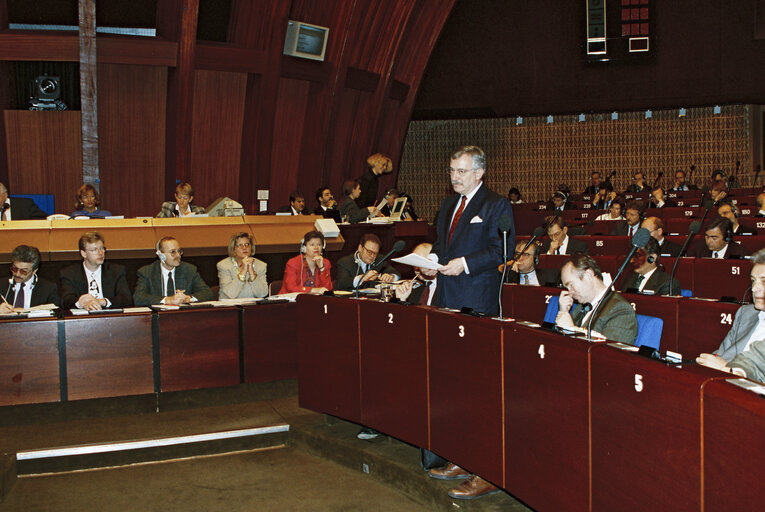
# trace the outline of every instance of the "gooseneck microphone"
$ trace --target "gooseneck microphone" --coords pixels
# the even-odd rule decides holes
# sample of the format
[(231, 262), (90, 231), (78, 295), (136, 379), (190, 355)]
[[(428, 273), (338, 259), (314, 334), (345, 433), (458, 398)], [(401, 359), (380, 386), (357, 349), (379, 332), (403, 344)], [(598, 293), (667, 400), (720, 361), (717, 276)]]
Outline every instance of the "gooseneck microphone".
[(593, 321), (600, 309), (601, 305), (607, 302), (614, 290), (616, 283), (636, 251), (644, 246), (650, 240), (650, 232), (645, 228), (639, 228), (636, 232), (631, 241), (632, 247), (617, 272), (606, 292), (602, 298), (594, 308), (588, 320), (587, 327), (587, 339), (591, 338), (591, 333)]
[[(502, 233), (503, 239), (503, 261), (507, 262), (508, 253), (507, 242), (507, 235), (512, 227), (512, 221), (508, 215), (503, 215), (499, 218), (498, 225), (499, 229)], [(503, 312), (501, 296), (503, 284), (505, 280), (505, 276), (507, 271), (507, 263), (503, 268), (500, 284), (498, 295), (499, 315), (499, 320), (503, 319)], [(534, 238), (524, 247), (524, 251), (534, 239)]]
[(693, 236), (699, 232), (701, 227), (701, 221), (696, 220), (691, 223), (689, 227), (689, 233), (680, 250), (675, 260), (672, 271), (670, 275), (669, 288), (669, 296), (673, 296), (673, 289), (672, 285), (675, 273), (680, 259), (685, 252)]
[(390, 252), (381, 259), (379, 261), (375, 262), (370, 266), (369, 270), (375, 270), (381, 267), (382, 265), (392, 254), (400, 252), (405, 246), (405, 242), (402, 240), (398, 240), (394, 245)]

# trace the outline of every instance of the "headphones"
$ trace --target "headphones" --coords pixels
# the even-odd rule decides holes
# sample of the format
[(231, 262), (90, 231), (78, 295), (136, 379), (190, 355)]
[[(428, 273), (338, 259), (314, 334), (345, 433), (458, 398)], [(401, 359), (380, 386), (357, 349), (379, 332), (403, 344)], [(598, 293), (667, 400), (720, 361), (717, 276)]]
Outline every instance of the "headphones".
[(727, 227), (725, 231), (724, 236), (725, 241), (729, 244), (732, 243), (734, 235), (733, 230), (732, 224), (733, 223), (729, 222), (726, 225)]
[(156, 250), (156, 254), (161, 262), (165, 262), (167, 258), (165, 254), (161, 252), (160, 248), (161, 242), (166, 238), (162, 237), (157, 243), (155, 248)]
[[(304, 236), (300, 244), (300, 253), (305, 255), (306, 251), (306, 245), (307, 241), (305, 236)], [(323, 237), (321, 238), (322, 242), (322, 250), (323, 252), (326, 248), (326, 241)], [(318, 237), (313, 236), (312, 235), (311, 239), (316, 238)]]
[(646, 259), (646, 260), (649, 264), (653, 264), (656, 260), (655, 256), (651, 255), (648, 255)]
[(741, 211), (739, 207), (731, 201), (725, 201), (723, 204), (730, 206), (735, 218), (737, 219), (740, 217)]

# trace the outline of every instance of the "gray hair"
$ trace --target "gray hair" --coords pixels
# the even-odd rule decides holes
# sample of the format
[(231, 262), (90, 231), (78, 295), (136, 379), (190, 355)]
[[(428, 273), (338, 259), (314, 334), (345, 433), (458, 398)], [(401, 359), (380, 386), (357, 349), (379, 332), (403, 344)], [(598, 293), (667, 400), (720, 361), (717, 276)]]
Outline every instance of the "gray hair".
[(473, 163), (473, 170), (482, 169), (486, 170), (486, 156), (484, 152), (480, 147), (468, 145), (460, 148), (451, 155), (450, 159), (455, 160), (460, 158), (464, 155), (467, 154), (471, 155)]
[(11, 254), (11, 262), (19, 262), (30, 263), (33, 265), (33, 269), (39, 268), (40, 260), (40, 255), (39, 251), (36, 247), (25, 245), (20, 245), (15, 248)]
[(753, 265), (764, 264), (765, 264), (765, 248), (762, 248), (751, 255), (751, 260)]

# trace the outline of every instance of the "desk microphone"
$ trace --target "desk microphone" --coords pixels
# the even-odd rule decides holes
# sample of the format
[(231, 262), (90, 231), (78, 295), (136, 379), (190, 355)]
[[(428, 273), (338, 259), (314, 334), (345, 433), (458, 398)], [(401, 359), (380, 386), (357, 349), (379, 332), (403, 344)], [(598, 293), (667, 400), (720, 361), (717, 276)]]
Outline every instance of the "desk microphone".
[[(13, 287), (13, 277), (12, 277), (8, 279), (8, 288), (4, 297), (5, 302), (8, 303), (7, 299), (11, 290)], [(0, 217), (2, 214), (3, 213), (0, 213)]]
[[(512, 227), (512, 220), (508, 215), (504, 214), (499, 218), (498, 225), (499, 229), (502, 233), (503, 241), (503, 261), (507, 262), (508, 253), (507, 242), (507, 235)], [(503, 318), (502, 300), (501, 299), (503, 283), (504, 283), (507, 270), (507, 264), (505, 264), (503, 268), (502, 273), (498, 295), (499, 315), (499, 319)], [(524, 248), (525, 250), (536, 237), (534, 237), (528, 242)]]
[(672, 285), (675, 273), (680, 259), (685, 252), (690, 242), (694, 235), (700, 231), (701, 225), (700, 221), (696, 220), (691, 223), (689, 227), (689, 233), (678, 255), (675, 260), (672, 271), (670, 275), (669, 288), (669, 296), (673, 295), (673, 290)]
[(602, 305), (607, 302), (614, 290), (615, 285), (624, 270), (636, 251), (644, 246), (650, 238), (650, 232), (645, 228), (639, 228), (631, 240), (632, 246), (625, 259), (620, 267), (603, 297), (595, 306), (588, 320), (587, 327), (587, 338), (590, 340), (593, 321)]
[(405, 242), (402, 240), (398, 240), (394, 245), (390, 252), (381, 259), (379, 261), (375, 262), (370, 266), (370, 270), (379, 268), (392, 254), (400, 252), (405, 246)]

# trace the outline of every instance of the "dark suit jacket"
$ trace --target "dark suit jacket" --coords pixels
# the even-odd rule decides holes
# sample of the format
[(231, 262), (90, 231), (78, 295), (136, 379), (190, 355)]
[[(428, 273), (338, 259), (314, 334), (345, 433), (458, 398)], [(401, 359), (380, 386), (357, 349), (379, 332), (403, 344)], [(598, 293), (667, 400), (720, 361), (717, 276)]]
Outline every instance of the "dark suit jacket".
[(342, 223), (342, 217), (339, 211), (335, 209), (329, 209), (325, 211), (321, 206), (317, 206), (317, 207), (312, 214), (321, 216), (325, 218), (329, 218), (333, 219), (337, 223)]
[[(569, 234), (569, 239), (565, 254), (570, 255), (577, 253), (581, 253), (588, 254), (589, 252), (587, 244), (582, 240), (572, 238)], [(551, 242), (548, 238), (543, 245), (540, 254), (545, 254), (549, 251)]]
[(9, 197), (12, 219), (15, 220), (47, 219), (47, 215), (43, 212), (31, 198), (13, 197)]
[[(441, 204), (440, 213), (436, 227), (437, 238), (432, 252), (438, 255), (440, 263), (444, 265), (456, 258), (465, 257), (470, 274), (464, 273), (457, 276), (445, 276), (439, 272), (435, 297), (432, 304), (457, 309), (468, 307), (477, 312), (488, 314), (496, 314), (498, 310), (497, 298), (501, 284), (501, 277), (496, 268), (503, 262), (503, 242), (498, 223), (501, 216), (506, 215), (512, 222), (513, 216), (512, 209), (508, 200), (492, 191), (483, 183), (465, 208), (454, 232), (451, 242), (447, 240), (453, 213), (462, 197), (458, 194), (449, 196)], [(507, 247), (515, 247), (515, 230), (511, 221), (511, 227), (507, 237)]]
[(370, 212), (365, 208), (360, 208), (355, 201), (350, 198), (351, 197), (347, 195), (340, 207), (340, 212), (341, 216), (347, 216), (349, 223), (357, 223), (366, 220)]
[[(712, 258), (712, 251), (708, 249), (704, 240), (697, 240), (687, 252), (687, 256), (707, 258)], [(729, 259), (742, 258), (748, 254), (748, 251), (742, 246), (732, 241), (728, 246), (724, 259)]]
[[(537, 268), (535, 270), (540, 286), (560, 286), (560, 269), (554, 268)], [(505, 283), (511, 283), (520, 284), (520, 273), (510, 270), (506, 273)]]
[[(635, 312), (631, 305), (619, 293), (613, 293), (606, 304), (602, 305), (598, 311), (592, 325), (592, 330), (603, 334), (607, 339), (624, 343), (634, 345), (638, 332), (638, 326)], [(581, 304), (577, 304), (571, 312), (572, 319), (576, 325), (586, 328), (588, 326), (580, 325), (585, 315)]]
[[(163, 284), (160, 262), (156, 260), (154, 263), (141, 267), (138, 271), (138, 279), (133, 298), (136, 306), (146, 306), (154, 304), (160, 304), (166, 293)], [(174, 283), (176, 289), (184, 289), (186, 294), (194, 297), (201, 301), (213, 300), (213, 293), (198, 273), (196, 266), (182, 261), (180, 266), (175, 269)]]
[(757, 235), (757, 230), (754, 228), (749, 227), (744, 225), (740, 223), (738, 227), (739, 227), (738, 231), (734, 231), (734, 235), (743, 235), (748, 236), (753, 235)]
[[(288, 213), (293, 214), (291, 205), (287, 204), (289, 205), (281, 206), (277, 211), (277, 212), (282, 213)], [(299, 214), (305, 215), (305, 209), (304, 211)]]
[[(655, 295), (668, 295), (670, 286), (669, 274), (659, 268), (650, 277), (643, 290), (643, 294), (648, 290), (652, 290)], [(638, 282), (639, 273), (633, 271), (627, 278), (622, 288), (622, 292), (632, 289), (636, 289), (639, 287)], [(672, 285), (672, 292), (676, 295), (680, 294), (681, 285), (677, 278), (673, 278)]]
[[(60, 300), (56, 284), (43, 278), (38, 277), (32, 292), (30, 306), (34, 306), (53, 303), (58, 306), (60, 305)], [(8, 295), (9, 281), (4, 279), (0, 283), (0, 294), (7, 299), (9, 303), (13, 304), (15, 298)]]
[(379, 176), (374, 174), (371, 169), (367, 167), (366, 171), (358, 178), (361, 186), (361, 193), (355, 201), (359, 208), (364, 208), (368, 206), (376, 206), (376, 201), (378, 193)]
[[(337, 268), (337, 284), (336, 289), (350, 291), (354, 290), (353, 281), (356, 275), (364, 275), (356, 258), (356, 252), (349, 254), (339, 259), (336, 264)], [(381, 274), (389, 273), (388, 274), (398, 275), (396, 269), (386, 262), (378, 272)], [(374, 280), (363, 283), (359, 288), (367, 288), (374, 287), (379, 281)], [(379, 257), (374, 262), (376, 263), (379, 261)]]
[[(108, 262), (104, 262), (101, 269), (102, 295), (111, 302), (111, 308), (118, 308), (128, 307), (132, 305), (132, 296), (126, 279), (125, 268), (120, 265)], [(63, 309), (72, 309), (81, 295), (88, 293), (88, 280), (83, 268), (83, 264), (79, 263), (65, 268), (60, 272), (62, 305)]]
[(616, 236), (628, 236), (629, 227), (626, 221), (615, 221), (614, 224), (615, 224), (610, 234)]
[(672, 257), (677, 257), (679, 254), (682, 247), (679, 245), (669, 240), (665, 237), (663, 242), (660, 246), (660, 254), (663, 255), (668, 254)]

